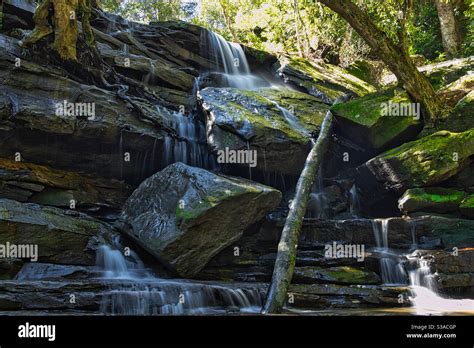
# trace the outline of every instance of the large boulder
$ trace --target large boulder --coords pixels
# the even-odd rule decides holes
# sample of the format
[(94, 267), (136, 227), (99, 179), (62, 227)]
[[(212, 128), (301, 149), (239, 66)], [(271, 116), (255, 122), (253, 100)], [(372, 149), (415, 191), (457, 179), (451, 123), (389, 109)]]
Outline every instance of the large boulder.
[(119, 210), (130, 193), (130, 187), (119, 181), (86, 176), (73, 172), (68, 172), (39, 165), (0, 158), (0, 197), (15, 200), (21, 202), (29, 202), (60, 207), (71, 207), (71, 202), (76, 209), (97, 211), (103, 208)]
[(389, 90), (368, 95), (348, 102), (334, 105), (331, 109), (336, 119), (337, 131), (340, 134), (363, 147), (378, 151), (400, 145), (405, 142), (413, 139), (420, 131), (422, 127), (420, 118), (420, 114), (412, 113), (404, 114), (403, 110), (397, 110), (404, 108), (411, 107), (413, 104), (406, 92), (396, 89)]
[(247, 227), (263, 218), (268, 212), (276, 208), (281, 199), (281, 193), (275, 189), (246, 180), (217, 175), (203, 169), (195, 168), (179, 163), (175, 163), (145, 180), (126, 202), (122, 213), (123, 229), (143, 247), (182, 277), (191, 277), (198, 273), (217, 253), (240, 238)]
[(350, 94), (358, 96), (362, 96), (368, 93), (376, 91), (374, 87), (366, 82), (352, 75), (340, 68), (320, 61), (311, 61), (300, 58), (282, 56), (272, 67), (276, 74), (280, 76), (284, 82), (316, 97), (326, 103), (331, 104), (339, 97), (346, 94)]
[(471, 163), (471, 157), (474, 153), (474, 129), (459, 133), (454, 133), (447, 131), (441, 131), (431, 135), (387, 151), (367, 162), (358, 168), (357, 185), (363, 197), (370, 199), (372, 204), (378, 204), (387, 192), (400, 196), (408, 189), (429, 186), (434, 186), (445, 181), (459, 172)]
[[(257, 151), (257, 169), (267, 172), (274, 172), (286, 174), (299, 175), (306, 159), (309, 150), (310, 138), (310, 133), (319, 131), (323, 119), (328, 110), (328, 106), (322, 103), (316, 98), (306, 94), (289, 90), (277, 90), (269, 88), (264, 88), (254, 91), (231, 88), (206, 88), (200, 91), (201, 108), (207, 116), (208, 130), (208, 142), (214, 151), (229, 149), (233, 150), (248, 149)], [(247, 167), (249, 164), (240, 164)]]
[(95, 265), (96, 257), (96, 251), (99, 246), (111, 242), (112, 234), (117, 232), (109, 225), (84, 214), (71, 210), (63, 210), (52, 207), (45, 207), (30, 203), (21, 203), (6, 199), (0, 199), (0, 245), (36, 245), (38, 249), (38, 262), (78, 265)]

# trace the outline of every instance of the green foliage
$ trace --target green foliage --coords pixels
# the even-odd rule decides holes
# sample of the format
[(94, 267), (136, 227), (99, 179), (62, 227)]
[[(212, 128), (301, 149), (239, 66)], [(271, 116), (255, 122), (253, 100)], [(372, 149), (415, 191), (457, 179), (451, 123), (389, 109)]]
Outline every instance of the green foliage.
[(412, 40), (412, 44), (410, 48), (410, 54), (421, 54), (430, 60), (434, 60), (442, 55), (444, 50), (442, 44), (440, 26), (437, 11), (433, 1), (427, 0), (421, 0), (416, 2), (414, 19), (410, 24), (408, 29)]
[(464, 13), (465, 22), (467, 23), (465, 37), (462, 49), (463, 49), (463, 54), (466, 56), (474, 55), (474, 0), (465, 0), (466, 5), (467, 9)]
[(181, 0), (101, 0), (100, 5), (103, 10), (119, 15), (127, 19), (139, 22), (164, 21), (181, 18), (179, 17), (182, 16)]
[[(141, 22), (154, 21), (162, 21), (176, 19), (186, 20), (219, 33), (231, 41), (236, 41), (257, 49), (279, 54), (299, 55), (308, 58), (323, 58), (346, 67), (358, 60), (372, 58), (370, 50), (363, 39), (338, 15), (315, 0), (194, 0), (194, 4), (189, 0), (101, 0), (102, 9), (121, 15), (125, 18)], [(431, 60), (444, 59), (438, 15), (433, 0), (416, 0), (404, 33), (401, 24), (405, 0), (353, 0), (368, 14), (375, 25), (397, 44), (405, 37), (410, 54), (421, 54)], [(462, 26), (462, 31), (465, 36), (463, 51), (466, 55), (474, 54), (474, 0), (464, 0), (466, 4), (457, 7), (456, 15)]]

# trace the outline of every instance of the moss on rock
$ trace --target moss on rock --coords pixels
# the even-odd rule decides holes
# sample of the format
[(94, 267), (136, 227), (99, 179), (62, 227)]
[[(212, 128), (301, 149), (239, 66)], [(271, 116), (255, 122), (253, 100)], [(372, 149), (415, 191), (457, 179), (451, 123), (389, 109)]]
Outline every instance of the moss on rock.
[(458, 210), (459, 206), (466, 195), (466, 193), (458, 190), (432, 187), (430, 188), (422, 188), (410, 189), (406, 191), (399, 201), (399, 207), (402, 212), (407, 213), (420, 211), (442, 213), (452, 212)]
[(358, 171), (365, 174), (365, 181), (372, 179), (366, 175), (374, 175), (376, 181), (382, 184), (385, 190), (394, 191), (402, 193), (410, 188), (434, 186), (452, 177), (470, 163), (470, 157), (474, 155), (474, 129), (465, 132), (457, 133), (446, 131), (441, 131), (426, 137), (405, 144), (385, 152), (369, 161)]
[(420, 110), (413, 109), (414, 105), (404, 90), (394, 89), (390, 89), (385, 91), (371, 94), (353, 100), (348, 102), (334, 105), (331, 109), (336, 117), (340, 132), (350, 139), (362, 145), (375, 149), (384, 149), (390, 146), (398, 145), (414, 137), (421, 129), (420, 115), (416, 112)]

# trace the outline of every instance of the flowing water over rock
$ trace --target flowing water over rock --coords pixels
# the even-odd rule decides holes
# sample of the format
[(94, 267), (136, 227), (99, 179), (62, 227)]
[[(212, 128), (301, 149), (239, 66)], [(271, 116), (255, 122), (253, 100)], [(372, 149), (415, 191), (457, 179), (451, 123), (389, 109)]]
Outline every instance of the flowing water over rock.
[(178, 314), (182, 315), (232, 313), (258, 313), (262, 306), (263, 296), (262, 287), (257, 285), (244, 285), (234, 284), (227, 286), (223, 284), (200, 283), (184, 280), (172, 280), (156, 278), (149, 270), (145, 269), (143, 264), (134, 252), (130, 254), (131, 260), (127, 260), (121, 251), (121, 247), (117, 238), (114, 246), (101, 246), (97, 258), (98, 266), (102, 270), (101, 279), (107, 282), (109, 288), (102, 296), (100, 307), (100, 313), (115, 315), (155, 315)]
[(214, 157), (207, 151), (205, 128), (203, 124), (197, 121), (191, 116), (175, 113), (172, 119), (167, 126), (176, 130), (180, 139), (176, 139), (170, 136), (165, 137), (163, 151), (164, 161), (163, 159), (164, 166), (177, 162), (181, 162), (193, 166), (208, 169), (213, 169), (216, 165)]
[(209, 31), (205, 40), (205, 46), (210, 54), (213, 58), (216, 65), (223, 67), (223, 76), (229, 87), (232, 87), (246, 89), (251, 89), (268, 85), (264, 80), (257, 76), (252, 74), (245, 54), (242, 48), (239, 44), (226, 41), (222, 36), (216, 33)]
[(380, 264), (380, 271), (383, 283), (386, 284), (406, 284), (406, 274), (400, 261), (400, 256), (389, 248), (388, 236), (389, 230), (389, 219), (376, 219), (372, 221), (373, 230), (378, 252), (380, 252), (380, 256), (379, 260)]
[[(470, 312), (474, 311), (474, 300), (468, 299), (450, 299), (442, 297), (439, 293), (436, 280), (436, 276), (433, 272), (431, 264), (431, 258), (422, 258), (416, 250), (413, 254), (401, 255), (390, 249), (388, 241), (389, 235), (389, 219), (376, 219), (372, 221), (374, 234), (377, 245), (377, 251), (381, 253), (379, 257), (380, 271), (383, 282), (387, 285), (406, 284), (407, 279), (414, 295), (410, 299), (414, 307), (416, 314), (422, 315), (439, 314), (454, 312)], [(416, 224), (412, 223), (411, 226), (412, 247), (417, 246), (416, 237)], [(407, 262), (416, 264), (414, 268), (407, 273), (404, 266)]]

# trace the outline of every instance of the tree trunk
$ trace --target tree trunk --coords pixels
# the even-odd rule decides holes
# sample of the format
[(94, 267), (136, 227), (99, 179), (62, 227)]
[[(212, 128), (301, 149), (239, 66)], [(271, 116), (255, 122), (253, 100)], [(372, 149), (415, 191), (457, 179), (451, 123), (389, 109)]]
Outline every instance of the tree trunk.
[(233, 27), (232, 21), (229, 14), (228, 13), (227, 9), (228, 3), (227, 3), (222, 0), (220, 0), (219, 3), (223, 12), (224, 18), (228, 29), (232, 36), (234, 42), (238, 42), (239, 41), (237, 36)]
[(460, 35), (458, 26), (455, 18), (453, 5), (450, 0), (435, 0), (441, 30), (443, 46), (446, 53), (450, 56), (455, 56), (458, 54), (460, 46)]
[[(43, 0), (39, 5), (34, 14), (35, 27), (31, 34), (23, 40), (22, 45), (34, 44), (54, 31), (54, 40), (53, 47), (62, 59), (76, 61), (77, 59), (77, 49), (76, 47), (78, 35), (78, 26), (77, 22), (78, 16), (82, 16), (82, 28), (86, 43), (91, 47), (94, 43), (94, 38), (90, 22), (91, 12), (92, 8), (91, 4), (91, 0)], [(54, 9), (53, 22), (53, 27), (51, 27), (48, 18), (51, 7)]]
[(373, 51), (389, 68), (404, 85), (404, 87), (414, 101), (420, 103), (425, 112), (424, 117), (425, 125), (431, 127), (436, 119), (441, 117), (445, 114), (445, 109), (436, 94), (430, 82), (417, 68), (410, 57), (403, 40), (399, 46), (389, 39), (387, 35), (376, 27), (367, 14), (351, 1), (343, 0), (318, 0), (318, 1), (337, 13), (347, 21), (367, 43)]
[(299, 9), (298, 0), (294, 0), (294, 15), (295, 31), (297, 43), (298, 56), (301, 57), (303, 57), (303, 55), (301, 47), (301, 41), (299, 27)]
[(292, 279), (296, 259), (297, 245), (304, 217), (309, 199), (319, 166), (326, 150), (330, 137), (333, 119), (332, 113), (328, 111), (323, 122), (319, 135), (308, 156), (303, 170), (297, 183), (295, 196), (290, 205), (290, 209), (284, 226), (278, 247), (278, 252), (272, 276), (272, 281), (267, 296), (266, 302), (262, 313), (280, 313), (286, 301), (287, 292)]

